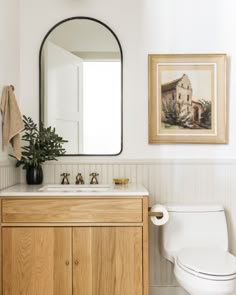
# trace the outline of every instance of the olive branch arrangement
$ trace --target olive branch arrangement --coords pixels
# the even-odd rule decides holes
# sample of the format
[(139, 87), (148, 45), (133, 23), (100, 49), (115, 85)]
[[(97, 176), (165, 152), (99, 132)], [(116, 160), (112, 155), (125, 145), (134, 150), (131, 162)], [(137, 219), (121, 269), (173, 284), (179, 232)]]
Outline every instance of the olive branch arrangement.
[[(23, 165), (23, 169), (27, 169), (30, 167), (36, 167), (40, 166), (43, 162), (53, 160), (57, 160), (57, 157), (64, 155), (66, 151), (63, 147), (63, 144), (68, 141), (59, 136), (56, 132), (55, 128), (49, 127), (45, 128), (42, 124), (40, 128), (39, 128), (30, 117), (23, 116), (24, 128), (23, 133), (22, 140), (28, 143), (28, 145), (22, 147), (22, 155), (21, 159), (16, 161), (16, 167)], [(11, 157), (15, 158), (12, 154)]]

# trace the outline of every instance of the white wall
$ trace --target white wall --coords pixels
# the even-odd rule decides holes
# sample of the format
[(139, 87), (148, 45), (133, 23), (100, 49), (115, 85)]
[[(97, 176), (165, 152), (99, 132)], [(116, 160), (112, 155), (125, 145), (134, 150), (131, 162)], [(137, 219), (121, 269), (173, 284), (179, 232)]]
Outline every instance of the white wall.
[[(236, 119), (234, 112), (236, 106), (234, 81), (236, 78), (236, 41), (233, 37), (236, 20), (234, 13), (236, 6), (236, 2), (233, 0), (223, 1), (225, 0), (208, 1), (202, 0), (197, 1), (193, 0), (181, 0), (177, 1), (165, 0), (147, 0), (142, 2), (142, 14), (141, 31), (142, 39), (140, 51), (140, 69), (142, 69), (139, 79), (140, 91), (139, 95), (145, 110), (147, 97), (147, 62), (146, 57), (148, 53), (227, 53), (228, 57), (228, 86), (229, 110), (228, 114), (229, 134), (229, 144), (225, 145), (174, 145), (148, 146), (143, 143), (140, 146), (138, 153), (148, 155), (148, 157), (169, 158), (235, 158), (236, 142), (236, 135), (234, 126), (236, 126)], [(141, 127), (142, 142), (145, 142), (147, 126), (146, 127), (147, 117), (144, 118), (145, 124)]]
[[(236, 125), (236, 117), (234, 113), (236, 106), (234, 81), (236, 77), (236, 47), (235, 36), (236, 19), (234, 15), (236, 4), (234, 0), (197, 1), (193, 0), (181, 0), (177, 1), (167, 0), (67, 0), (21, 0), (20, 7), (21, 72), (20, 76), (21, 94), (21, 103), (24, 113), (38, 120), (38, 57), (41, 41), (50, 28), (56, 23), (63, 19), (73, 16), (87, 16), (96, 18), (107, 24), (117, 35), (124, 50), (124, 151), (118, 158), (171, 158), (175, 159), (182, 158), (235, 158), (236, 142), (236, 133), (234, 129)], [(147, 53), (227, 53), (229, 57), (228, 71), (229, 123), (229, 144), (225, 145), (148, 145), (148, 96), (147, 73)]]
[[(2, 91), (3, 86), (11, 84), (15, 85), (15, 92), (18, 99), (19, 91), (19, 0), (0, 0), (0, 94)], [(0, 125), (0, 190), (8, 186), (13, 185), (19, 182), (20, 178), (20, 173), (19, 169), (15, 169), (14, 164), (8, 160), (8, 151), (2, 152), (2, 133), (1, 122)], [(0, 123), (2, 118), (0, 113)]]
[[(231, 252), (236, 253), (236, 244), (235, 229), (236, 225), (234, 200), (236, 192), (234, 177), (236, 169), (235, 159), (236, 151), (236, 118), (234, 114), (236, 107), (234, 80), (236, 80), (236, 48), (235, 35), (236, 19), (234, 15), (236, 7), (235, 0), (217, 0), (213, 1), (195, 0), (93, 0), (21, 0), (20, 15), (20, 45), (21, 53), (20, 57), (21, 67), (20, 79), (21, 93), (21, 105), (24, 113), (38, 120), (38, 58), (41, 41), (50, 28), (56, 23), (65, 18), (73, 16), (87, 16), (96, 18), (107, 24), (117, 35), (122, 45), (124, 56), (124, 149), (122, 154), (115, 158), (100, 158), (97, 163), (95, 158), (83, 158), (67, 159), (62, 163), (46, 165), (44, 169), (46, 182), (60, 182), (60, 172), (71, 172), (71, 183), (74, 183), (74, 178), (77, 172), (82, 172), (87, 182), (89, 173), (93, 170), (99, 172), (101, 181), (110, 181), (112, 177), (128, 177), (133, 181), (142, 182), (150, 190), (150, 205), (156, 202), (183, 203), (221, 203), (226, 207), (229, 226)], [(148, 102), (147, 57), (148, 53), (227, 53), (229, 57), (228, 64), (228, 86), (229, 110), (228, 114), (229, 132), (229, 143), (225, 145), (148, 145)], [(157, 242), (157, 230), (150, 226), (150, 286), (154, 294), (159, 286), (176, 286), (173, 276), (171, 266), (159, 256)], [(204, 161), (192, 162), (186, 159), (212, 159), (212, 162)], [(163, 162), (163, 159), (176, 159), (176, 161)], [(151, 159), (142, 163), (142, 159)], [(160, 163), (154, 161), (160, 159)]]
[[(19, 92), (19, 0), (0, 0), (0, 96), (2, 91), (3, 86), (11, 84), (15, 85), (15, 89), (16, 96)], [(0, 128), (0, 162), (7, 160), (7, 151), (3, 152), (2, 149), (2, 128)], [(1, 113), (0, 115), (0, 123), (1, 121)]]

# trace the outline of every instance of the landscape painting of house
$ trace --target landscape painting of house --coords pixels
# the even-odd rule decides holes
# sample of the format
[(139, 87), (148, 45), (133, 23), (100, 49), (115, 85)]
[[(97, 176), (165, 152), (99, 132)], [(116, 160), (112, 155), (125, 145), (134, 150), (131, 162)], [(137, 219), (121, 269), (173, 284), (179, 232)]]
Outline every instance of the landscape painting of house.
[(186, 128), (191, 129), (210, 129), (212, 125), (211, 116), (211, 97), (194, 97), (194, 89), (189, 76), (186, 72), (178, 78), (170, 81), (166, 83), (161, 84), (161, 100), (162, 110), (161, 114), (162, 128), (167, 129), (171, 128), (180, 129)]
[(148, 105), (149, 117), (149, 144), (157, 144), (196, 143), (200, 144), (204, 143), (208, 144), (223, 143), (227, 143), (227, 111), (226, 88), (226, 54), (149, 54), (149, 66), (148, 81), (149, 101)]

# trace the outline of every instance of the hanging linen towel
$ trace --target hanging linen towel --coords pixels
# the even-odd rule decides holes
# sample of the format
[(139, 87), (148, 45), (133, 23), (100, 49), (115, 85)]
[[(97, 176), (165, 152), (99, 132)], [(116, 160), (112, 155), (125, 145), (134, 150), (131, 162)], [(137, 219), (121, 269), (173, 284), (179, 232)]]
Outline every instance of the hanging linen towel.
[(24, 129), (24, 124), (22, 120), (22, 118), (16, 99), (12, 86), (5, 86), (3, 89), (2, 94), (0, 108), (2, 115), (2, 135), (3, 151), (7, 146), (9, 142), (10, 142), (13, 148), (13, 153), (15, 157), (19, 160), (21, 159), (20, 135), (19, 133)]

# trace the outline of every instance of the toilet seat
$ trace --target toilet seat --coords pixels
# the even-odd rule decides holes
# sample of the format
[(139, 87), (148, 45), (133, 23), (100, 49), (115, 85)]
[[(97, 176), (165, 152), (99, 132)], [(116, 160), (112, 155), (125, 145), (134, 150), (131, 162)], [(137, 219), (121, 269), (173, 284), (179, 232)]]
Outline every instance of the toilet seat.
[(181, 249), (177, 254), (175, 262), (179, 267), (185, 271), (194, 275), (205, 279), (212, 280), (221, 281), (232, 280), (236, 278), (236, 257), (226, 251), (220, 249), (203, 247), (189, 247)]

